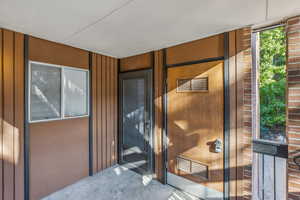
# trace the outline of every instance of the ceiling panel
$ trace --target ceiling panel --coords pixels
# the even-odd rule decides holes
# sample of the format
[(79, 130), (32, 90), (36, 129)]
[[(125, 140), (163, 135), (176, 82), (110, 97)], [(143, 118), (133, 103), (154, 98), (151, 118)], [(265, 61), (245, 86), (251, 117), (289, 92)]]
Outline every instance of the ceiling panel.
[(249, 1), (233, 0), (87, 0), (0, 0), (0, 27), (3, 27), (53, 41), (60, 42), (73, 46), (116, 57), (125, 57), (182, 43), (202, 38), (211, 35), (235, 29), (248, 25), (256, 24), (257, 25), (294, 15), (300, 14), (300, 0), (290, 0), (286, 1), (280, 0), (253, 0)]
[(244, 1), (236, 0), (175, 0), (135, 0), (107, 18), (66, 41), (68, 44), (82, 46), (90, 50), (107, 54), (119, 57), (124, 57), (177, 44), (201, 38), (211, 34), (219, 33), (239, 27), (263, 21), (265, 17), (266, 6), (265, 1), (259, 0)]
[(300, 0), (269, 0), (268, 18), (269, 19), (276, 19), (286, 17), (288, 17), (300, 14)]
[(39, 37), (54, 41), (63, 41), (70, 36), (84, 27), (102, 18), (110, 13), (114, 10), (126, 4), (129, 0), (0, 0), (0, 27), (2, 27), (29, 34)]

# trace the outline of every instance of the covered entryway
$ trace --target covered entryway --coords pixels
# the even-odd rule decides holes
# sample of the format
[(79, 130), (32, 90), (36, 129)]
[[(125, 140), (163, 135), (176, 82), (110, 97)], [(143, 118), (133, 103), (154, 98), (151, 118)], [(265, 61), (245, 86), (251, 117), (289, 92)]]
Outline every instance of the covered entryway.
[(134, 169), (143, 174), (152, 174), (152, 156), (153, 152), (152, 131), (152, 70), (142, 70), (140, 71), (121, 73), (119, 83), (119, 91), (120, 121), (119, 128), (120, 126), (119, 145), (119, 163), (131, 165), (131, 168)]

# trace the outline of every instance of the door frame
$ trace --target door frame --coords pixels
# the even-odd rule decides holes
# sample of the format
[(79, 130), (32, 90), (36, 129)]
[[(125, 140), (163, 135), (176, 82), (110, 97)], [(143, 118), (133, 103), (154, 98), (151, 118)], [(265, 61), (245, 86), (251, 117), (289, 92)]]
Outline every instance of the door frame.
[(168, 65), (166, 60), (167, 56), (167, 49), (163, 49), (163, 94), (162, 98), (163, 98), (162, 104), (163, 110), (162, 108), (163, 121), (162, 125), (163, 133), (162, 141), (163, 145), (162, 151), (163, 157), (163, 180), (164, 184), (168, 184), (167, 178), (168, 168), (168, 133), (167, 126), (168, 120), (167, 116), (168, 112), (167, 107), (168, 97), (167, 92), (168, 68), (177, 67), (181, 67), (187, 65), (191, 65), (208, 62), (217, 61), (221, 60), (224, 61), (224, 134), (223, 150), (224, 158), (224, 167), (223, 171), (224, 179), (223, 181), (224, 189), (223, 199), (229, 199), (230, 195), (230, 99), (229, 86), (230, 88), (229, 79), (229, 33), (225, 31), (224, 36), (224, 56), (204, 59), (194, 61), (190, 61), (182, 63)]
[[(123, 128), (123, 123), (122, 118), (123, 120), (122, 112), (123, 108), (122, 104), (123, 100), (123, 93), (122, 88), (123, 90), (122, 81), (123, 77), (127, 77), (126, 76), (131, 78), (138, 77), (140, 73), (148, 73), (147, 75), (148, 81), (149, 79), (149, 84), (146, 86), (149, 92), (150, 93), (146, 96), (150, 95), (150, 97), (151, 98), (146, 98), (146, 103), (149, 103), (149, 109), (148, 108), (149, 114), (150, 127), (149, 134), (149, 141), (148, 148), (150, 149), (149, 156), (149, 170), (146, 172), (148, 176), (149, 175), (153, 176), (155, 171), (154, 166), (155, 166), (154, 139), (154, 106), (154, 96), (153, 89), (154, 91), (153, 85), (154, 81), (153, 80), (153, 71), (153, 68), (143, 69), (127, 71), (118, 73), (118, 119), (119, 117), (118, 124), (118, 164), (125, 164), (122, 160), (122, 153), (123, 153), (122, 149), (123, 133), (122, 134)], [(138, 169), (137, 172), (143, 172)], [(147, 100), (149, 99), (149, 102)]]

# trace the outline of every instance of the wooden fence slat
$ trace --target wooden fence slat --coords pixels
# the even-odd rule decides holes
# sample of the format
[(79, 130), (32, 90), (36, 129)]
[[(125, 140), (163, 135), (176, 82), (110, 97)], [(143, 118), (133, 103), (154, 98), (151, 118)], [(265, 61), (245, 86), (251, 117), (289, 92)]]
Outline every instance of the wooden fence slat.
[(276, 200), (285, 199), (287, 199), (287, 160), (283, 158), (276, 157), (275, 160), (275, 192)]
[(275, 196), (274, 191), (275, 186), (274, 183), (274, 172), (275, 168), (274, 163), (274, 156), (264, 155), (264, 200), (274, 200)]

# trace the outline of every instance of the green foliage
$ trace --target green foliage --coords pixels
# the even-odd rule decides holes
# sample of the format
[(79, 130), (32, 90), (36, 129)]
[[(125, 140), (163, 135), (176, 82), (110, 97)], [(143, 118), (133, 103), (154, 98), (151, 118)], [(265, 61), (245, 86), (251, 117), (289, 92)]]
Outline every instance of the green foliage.
[(286, 55), (285, 30), (281, 27), (277, 28), (261, 32), (260, 35), (260, 84), (259, 88), (260, 92), (260, 117), (261, 129), (263, 132), (274, 133), (284, 133), (286, 113), (285, 108), (286, 107), (285, 102), (286, 73), (285, 69)]

